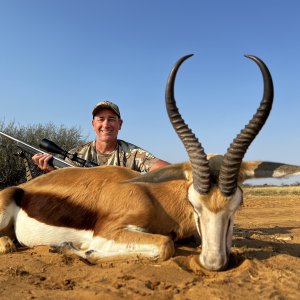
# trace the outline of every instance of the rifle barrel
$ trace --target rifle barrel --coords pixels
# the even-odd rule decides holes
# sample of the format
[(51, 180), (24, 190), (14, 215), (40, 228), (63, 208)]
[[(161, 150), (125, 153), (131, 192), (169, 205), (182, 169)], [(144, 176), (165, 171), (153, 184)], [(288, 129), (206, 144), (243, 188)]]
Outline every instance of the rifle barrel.
[[(31, 155), (37, 154), (38, 153), (49, 154), (49, 153), (39, 148), (34, 147), (13, 137), (7, 134), (0, 131), (0, 134), (16, 142), (17, 146), (23, 150)], [(56, 168), (70, 167), (74, 167), (74, 165), (63, 160), (57, 157), (53, 156), (53, 158), (49, 161), (49, 165), (51, 165)]]

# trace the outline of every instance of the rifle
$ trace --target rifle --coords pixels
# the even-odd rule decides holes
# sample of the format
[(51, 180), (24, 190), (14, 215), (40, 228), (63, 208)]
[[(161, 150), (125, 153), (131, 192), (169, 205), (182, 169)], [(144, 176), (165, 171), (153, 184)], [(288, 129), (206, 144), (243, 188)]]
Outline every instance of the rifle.
[[(58, 154), (62, 154), (64, 158), (68, 157), (70, 160), (75, 161), (84, 167), (89, 167), (98, 166), (98, 165), (92, 162), (90, 162), (80, 158), (78, 158), (76, 153), (74, 154), (69, 153), (61, 148), (51, 141), (44, 139), (41, 141), (40, 146), (47, 150), (48, 151), (45, 151), (39, 148), (34, 147), (11, 136), (0, 131), (1, 135), (16, 142), (17, 146), (27, 153), (31, 155), (38, 154), (36, 153), (50, 154), (49, 152), (55, 153)], [(49, 165), (56, 168), (72, 167), (76, 166), (68, 162), (63, 159), (53, 156), (51, 160), (49, 161)]]
[(45, 138), (43, 139), (42, 139), (39, 145), (42, 148), (50, 152), (62, 155), (64, 160), (66, 157), (68, 158), (72, 161), (79, 163), (81, 167), (94, 167), (99, 165), (93, 162), (89, 161), (88, 161), (78, 157), (77, 154), (78, 153), (70, 153), (62, 149), (57, 145), (53, 142)]

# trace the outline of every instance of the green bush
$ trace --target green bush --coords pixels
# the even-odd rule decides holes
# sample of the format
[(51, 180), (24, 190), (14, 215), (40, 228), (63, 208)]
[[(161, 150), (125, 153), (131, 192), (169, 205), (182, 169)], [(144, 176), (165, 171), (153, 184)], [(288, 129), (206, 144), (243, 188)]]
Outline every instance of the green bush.
[[(87, 142), (87, 137), (83, 137), (79, 128), (75, 127), (67, 128), (63, 125), (58, 126), (51, 123), (43, 124), (28, 125), (24, 126), (15, 124), (15, 122), (5, 123), (0, 121), (0, 131), (5, 133), (26, 143), (39, 148), (39, 144), (42, 139), (46, 138), (52, 141), (61, 147), (62, 149), (69, 150), (77, 146)], [(15, 143), (7, 138), (0, 135), (0, 189), (5, 187), (19, 184), (26, 181), (25, 166), (23, 160), (20, 156), (16, 155), (19, 150)], [(26, 154), (30, 165), (30, 168), (34, 177), (35, 177), (44, 173), (34, 165), (30, 155)]]

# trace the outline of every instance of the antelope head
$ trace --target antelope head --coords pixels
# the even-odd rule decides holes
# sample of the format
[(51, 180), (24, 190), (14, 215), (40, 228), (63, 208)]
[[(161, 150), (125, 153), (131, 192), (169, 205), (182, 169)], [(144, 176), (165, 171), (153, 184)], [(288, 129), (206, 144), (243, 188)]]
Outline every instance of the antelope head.
[(166, 106), (169, 118), (175, 130), (183, 144), (188, 154), (191, 163), (192, 175), (192, 183), (189, 188), (188, 195), (188, 199), (194, 209), (197, 227), (202, 240), (202, 249), (199, 260), (201, 265), (207, 269), (212, 270), (220, 270), (225, 269), (228, 263), (232, 237), (233, 225), (233, 220), (235, 212), (241, 203), (243, 198), (243, 194), (239, 184), (243, 176), (240, 171), (243, 158), (248, 148), (260, 131), (267, 119), (272, 108), (273, 96), (273, 85), (271, 76), (265, 64), (257, 57), (250, 55), (245, 56), (255, 61), (262, 73), (264, 84), (264, 92), (262, 100), (257, 111), (252, 118), (231, 143), (224, 156), (219, 155), (209, 158), (206, 154), (201, 144), (189, 128), (181, 116), (177, 107), (174, 95), (174, 85), (177, 72), (181, 64), (192, 55), (187, 55), (178, 60), (171, 71), (168, 78), (165, 97), (166, 101)]

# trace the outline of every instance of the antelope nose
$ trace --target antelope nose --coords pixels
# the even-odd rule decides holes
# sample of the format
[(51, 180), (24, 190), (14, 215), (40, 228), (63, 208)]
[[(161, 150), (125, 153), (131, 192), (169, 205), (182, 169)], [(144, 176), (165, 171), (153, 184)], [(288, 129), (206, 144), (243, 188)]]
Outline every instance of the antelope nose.
[(200, 258), (199, 260), (201, 265), (206, 269), (212, 271), (219, 271), (224, 270), (227, 268), (228, 262), (228, 257), (223, 255), (218, 254), (214, 255), (204, 255), (200, 254)]

